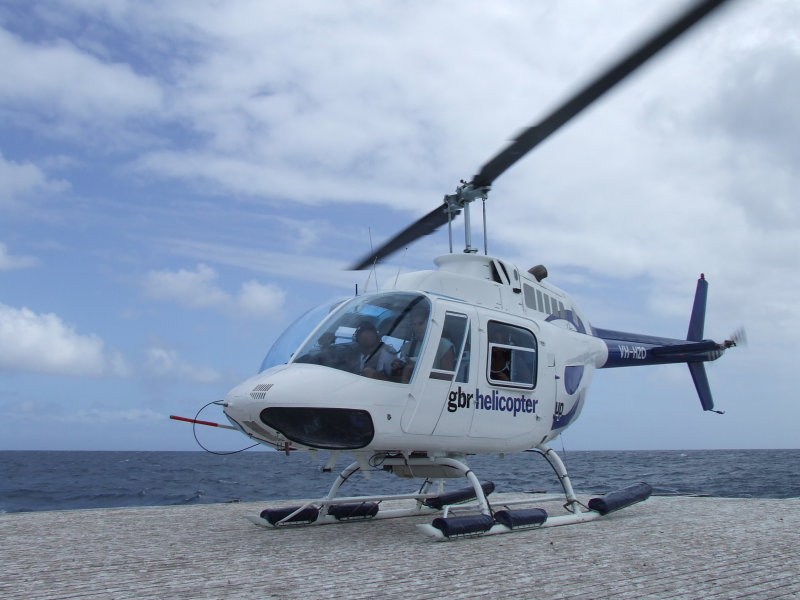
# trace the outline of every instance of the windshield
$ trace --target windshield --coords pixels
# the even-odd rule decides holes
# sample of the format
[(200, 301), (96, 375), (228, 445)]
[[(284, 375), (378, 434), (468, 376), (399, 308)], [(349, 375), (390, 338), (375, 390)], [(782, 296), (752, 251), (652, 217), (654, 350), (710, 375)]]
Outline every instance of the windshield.
[(284, 331), (274, 343), (264, 359), (259, 370), (261, 372), (274, 366), (288, 363), (295, 351), (319, 323), (337, 307), (347, 300), (342, 298), (338, 298), (329, 301), (306, 312)]
[(430, 301), (423, 295), (413, 293), (390, 292), (354, 298), (339, 308), (336, 312), (296, 353), (293, 362), (317, 364), (374, 378), (403, 383), (408, 382), (413, 374), (419, 350), (423, 344), (431, 309)]

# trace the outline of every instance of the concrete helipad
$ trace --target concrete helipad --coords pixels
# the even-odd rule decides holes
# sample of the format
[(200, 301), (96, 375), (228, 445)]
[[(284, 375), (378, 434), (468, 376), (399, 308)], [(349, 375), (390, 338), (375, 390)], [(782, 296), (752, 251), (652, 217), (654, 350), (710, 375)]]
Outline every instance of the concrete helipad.
[(231, 504), (19, 513), (0, 515), (0, 599), (280, 598), (425, 599), (470, 598), (534, 599), (705, 598), (800, 598), (800, 500), (656, 497), (599, 520), (583, 524), (443, 542), (424, 537), (414, 525), (431, 521), (431, 516), (277, 530), (257, 528), (242, 516), (257, 512), (268, 504)]

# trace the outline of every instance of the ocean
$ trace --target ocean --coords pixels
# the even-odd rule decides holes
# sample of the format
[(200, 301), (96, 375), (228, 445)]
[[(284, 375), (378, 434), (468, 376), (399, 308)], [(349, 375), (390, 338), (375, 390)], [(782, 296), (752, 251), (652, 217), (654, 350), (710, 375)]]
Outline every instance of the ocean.
[[(328, 454), (321, 452), (317, 463), (306, 453), (292, 453), (289, 457), (277, 452), (255, 451), (219, 456), (199, 451), (174, 452), (74, 451), (0, 451), (0, 512), (11, 512), (298, 499), (324, 496), (340, 471), (349, 463), (349, 457), (343, 455), (331, 473), (321, 470)], [(687, 450), (683, 451), (576, 451), (558, 452), (567, 465), (575, 491), (599, 495), (643, 480), (653, 486), (655, 494), (774, 498), (800, 497), (800, 450)], [(494, 481), (499, 492), (539, 491), (560, 492), (560, 486), (548, 464), (536, 453), (522, 453), (504, 456), (480, 455), (470, 457), (470, 465), (482, 481)], [(416, 492), (420, 483), (375, 470), (368, 481), (359, 473), (343, 485), (340, 495), (394, 494)], [(448, 481), (448, 489), (467, 486), (466, 480)]]

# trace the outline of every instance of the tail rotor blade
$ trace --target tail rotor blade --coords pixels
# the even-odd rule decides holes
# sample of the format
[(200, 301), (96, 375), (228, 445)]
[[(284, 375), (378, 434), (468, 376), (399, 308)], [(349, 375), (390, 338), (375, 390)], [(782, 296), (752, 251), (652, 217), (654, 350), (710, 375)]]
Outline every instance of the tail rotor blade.
[(747, 338), (746, 331), (742, 326), (735, 331), (731, 334), (730, 338), (723, 343), (724, 347), (727, 348), (738, 346), (746, 346), (748, 342)]

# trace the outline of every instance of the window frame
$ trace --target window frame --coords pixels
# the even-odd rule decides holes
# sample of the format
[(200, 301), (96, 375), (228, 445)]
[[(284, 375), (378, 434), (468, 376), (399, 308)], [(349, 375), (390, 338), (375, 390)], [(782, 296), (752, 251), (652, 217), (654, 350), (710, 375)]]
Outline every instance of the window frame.
[[(538, 340), (536, 336), (531, 330), (519, 325), (497, 320), (490, 320), (487, 324), (487, 331), (486, 346), (487, 350), (486, 359), (486, 379), (489, 384), (495, 386), (531, 390), (536, 388), (538, 376)], [(509, 357), (507, 362), (510, 366), (509, 378), (513, 376), (514, 353), (532, 354), (532, 361), (530, 382), (492, 378), (492, 359), (495, 349), (509, 352)], [(522, 334), (530, 335), (532, 339), (532, 346), (519, 345), (512, 342), (491, 341), (493, 325), (511, 328), (518, 331)]]
[[(446, 338), (453, 345), (454, 359), (454, 368), (449, 370), (436, 366), (435, 362), (428, 377), (435, 379), (441, 379), (463, 383), (468, 382), (469, 376), (469, 355), (465, 355), (465, 349), (471, 346), (471, 320), (469, 315), (464, 313), (453, 310), (446, 310), (441, 331), (436, 345), (440, 344), (448, 329), (448, 317), (456, 319), (464, 319), (463, 328), (461, 331), (462, 338), (458, 347), (455, 346), (452, 339)], [(462, 382), (460, 375), (462, 371), (462, 362), (466, 359), (467, 366), (466, 377)]]

